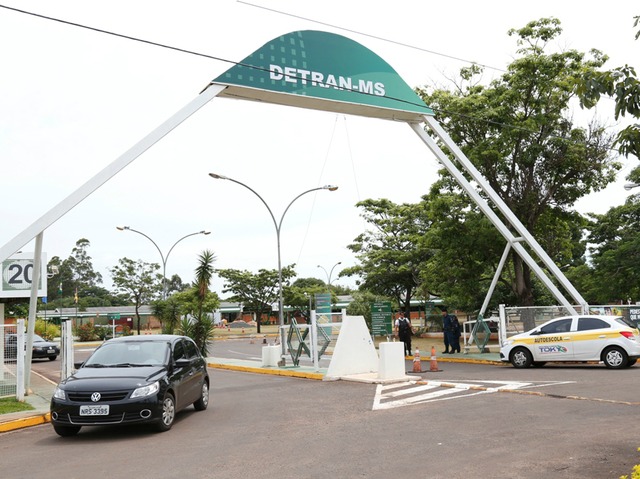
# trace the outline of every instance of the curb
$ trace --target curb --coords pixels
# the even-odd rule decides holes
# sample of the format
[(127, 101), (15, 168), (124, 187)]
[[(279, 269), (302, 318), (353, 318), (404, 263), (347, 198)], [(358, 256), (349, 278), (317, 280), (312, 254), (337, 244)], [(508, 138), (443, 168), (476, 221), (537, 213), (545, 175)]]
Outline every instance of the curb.
[(207, 366), (212, 368), (238, 371), (245, 372), (250, 372), (260, 374), (283, 376), (317, 380), (323, 380), (325, 376), (321, 373), (317, 373), (297, 371), (278, 369), (262, 368), (246, 366), (242, 366), (218, 363), (207, 363)]
[(14, 420), (8, 421), (0, 424), (0, 433), (12, 431), (18, 429), (39, 425), (44, 424), (50, 422), (50, 413), (45, 413)]

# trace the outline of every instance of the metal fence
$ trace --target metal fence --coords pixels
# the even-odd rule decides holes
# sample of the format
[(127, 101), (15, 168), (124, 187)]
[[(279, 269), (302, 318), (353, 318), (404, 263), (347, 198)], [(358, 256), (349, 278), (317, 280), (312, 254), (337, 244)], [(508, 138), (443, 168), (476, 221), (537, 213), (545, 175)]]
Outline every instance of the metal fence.
[[(0, 397), (18, 397), (24, 394), (24, 387), (18, 388), (18, 377), (24, 378), (24, 372), (19, 375), (19, 367), (24, 368), (24, 326), (21, 331), (19, 325), (13, 324), (8, 325), (0, 325)], [(22, 354), (18, 354), (19, 350)]]

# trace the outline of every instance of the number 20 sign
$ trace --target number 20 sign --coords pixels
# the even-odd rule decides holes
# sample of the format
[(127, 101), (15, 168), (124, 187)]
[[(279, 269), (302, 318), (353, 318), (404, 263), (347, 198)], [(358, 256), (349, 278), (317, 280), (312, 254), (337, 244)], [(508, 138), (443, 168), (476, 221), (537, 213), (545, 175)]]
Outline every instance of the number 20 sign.
[[(29, 297), (34, 275), (34, 264), (33, 253), (19, 253), (2, 262), (2, 280), (0, 284), (0, 297), (7, 298), (12, 298)], [(38, 284), (38, 297), (43, 297), (47, 295), (46, 280), (46, 257), (43, 253), (40, 277)]]

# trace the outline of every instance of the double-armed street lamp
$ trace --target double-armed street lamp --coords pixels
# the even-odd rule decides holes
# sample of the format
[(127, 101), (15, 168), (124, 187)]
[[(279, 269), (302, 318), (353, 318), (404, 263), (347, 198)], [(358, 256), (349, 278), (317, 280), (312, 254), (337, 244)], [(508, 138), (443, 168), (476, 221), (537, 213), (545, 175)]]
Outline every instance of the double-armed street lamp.
[(331, 278), (335, 267), (341, 264), (341, 262), (337, 262), (337, 263), (333, 265), (329, 272), (322, 266), (321, 265), (317, 265), (317, 267), (322, 269), (327, 277), (327, 286), (330, 291), (331, 282)]
[(174, 247), (183, 240), (191, 236), (197, 235), (199, 234), (208, 235), (212, 232), (204, 230), (188, 234), (182, 237), (175, 242), (171, 247), (165, 256), (155, 241), (150, 237), (146, 234), (140, 231), (134, 229), (128, 226), (117, 226), (116, 228), (121, 231), (131, 231), (139, 234), (151, 241), (158, 251), (161, 257), (163, 268), (163, 299), (166, 299), (167, 290), (166, 277), (166, 265), (170, 254)]
[(285, 347), (284, 326), (283, 303), (283, 286), (282, 275), (281, 252), (281, 243), (280, 238), (282, 222), (288, 210), (297, 199), (306, 194), (314, 191), (323, 190), (336, 191), (339, 186), (327, 185), (310, 189), (303, 192), (296, 196), (288, 205), (285, 209), (278, 223), (271, 209), (264, 199), (251, 187), (237, 180), (221, 175), (213, 173), (208, 173), (213, 179), (227, 180), (233, 182), (242, 186), (249, 190), (258, 197), (267, 209), (272, 219), (276, 231), (277, 241), (278, 275), (278, 302), (279, 310), (278, 314), (282, 352), (282, 359), (281, 363), (284, 363)]

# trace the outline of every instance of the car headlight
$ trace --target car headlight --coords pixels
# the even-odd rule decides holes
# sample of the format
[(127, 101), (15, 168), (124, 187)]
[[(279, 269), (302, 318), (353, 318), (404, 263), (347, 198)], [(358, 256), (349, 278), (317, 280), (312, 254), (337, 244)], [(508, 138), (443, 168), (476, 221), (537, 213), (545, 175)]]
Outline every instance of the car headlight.
[(130, 398), (145, 397), (155, 394), (159, 391), (159, 382), (158, 381), (146, 386), (140, 387), (134, 390)]
[(504, 347), (512, 345), (515, 342), (512, 340), (507, 340), (502, 343), (502, 347)]
[(64, 390), (58, 387), (56, 387), (56, 388), (53, 395), (54, 398), (62, 400), (66, 400), (66, 394)]

